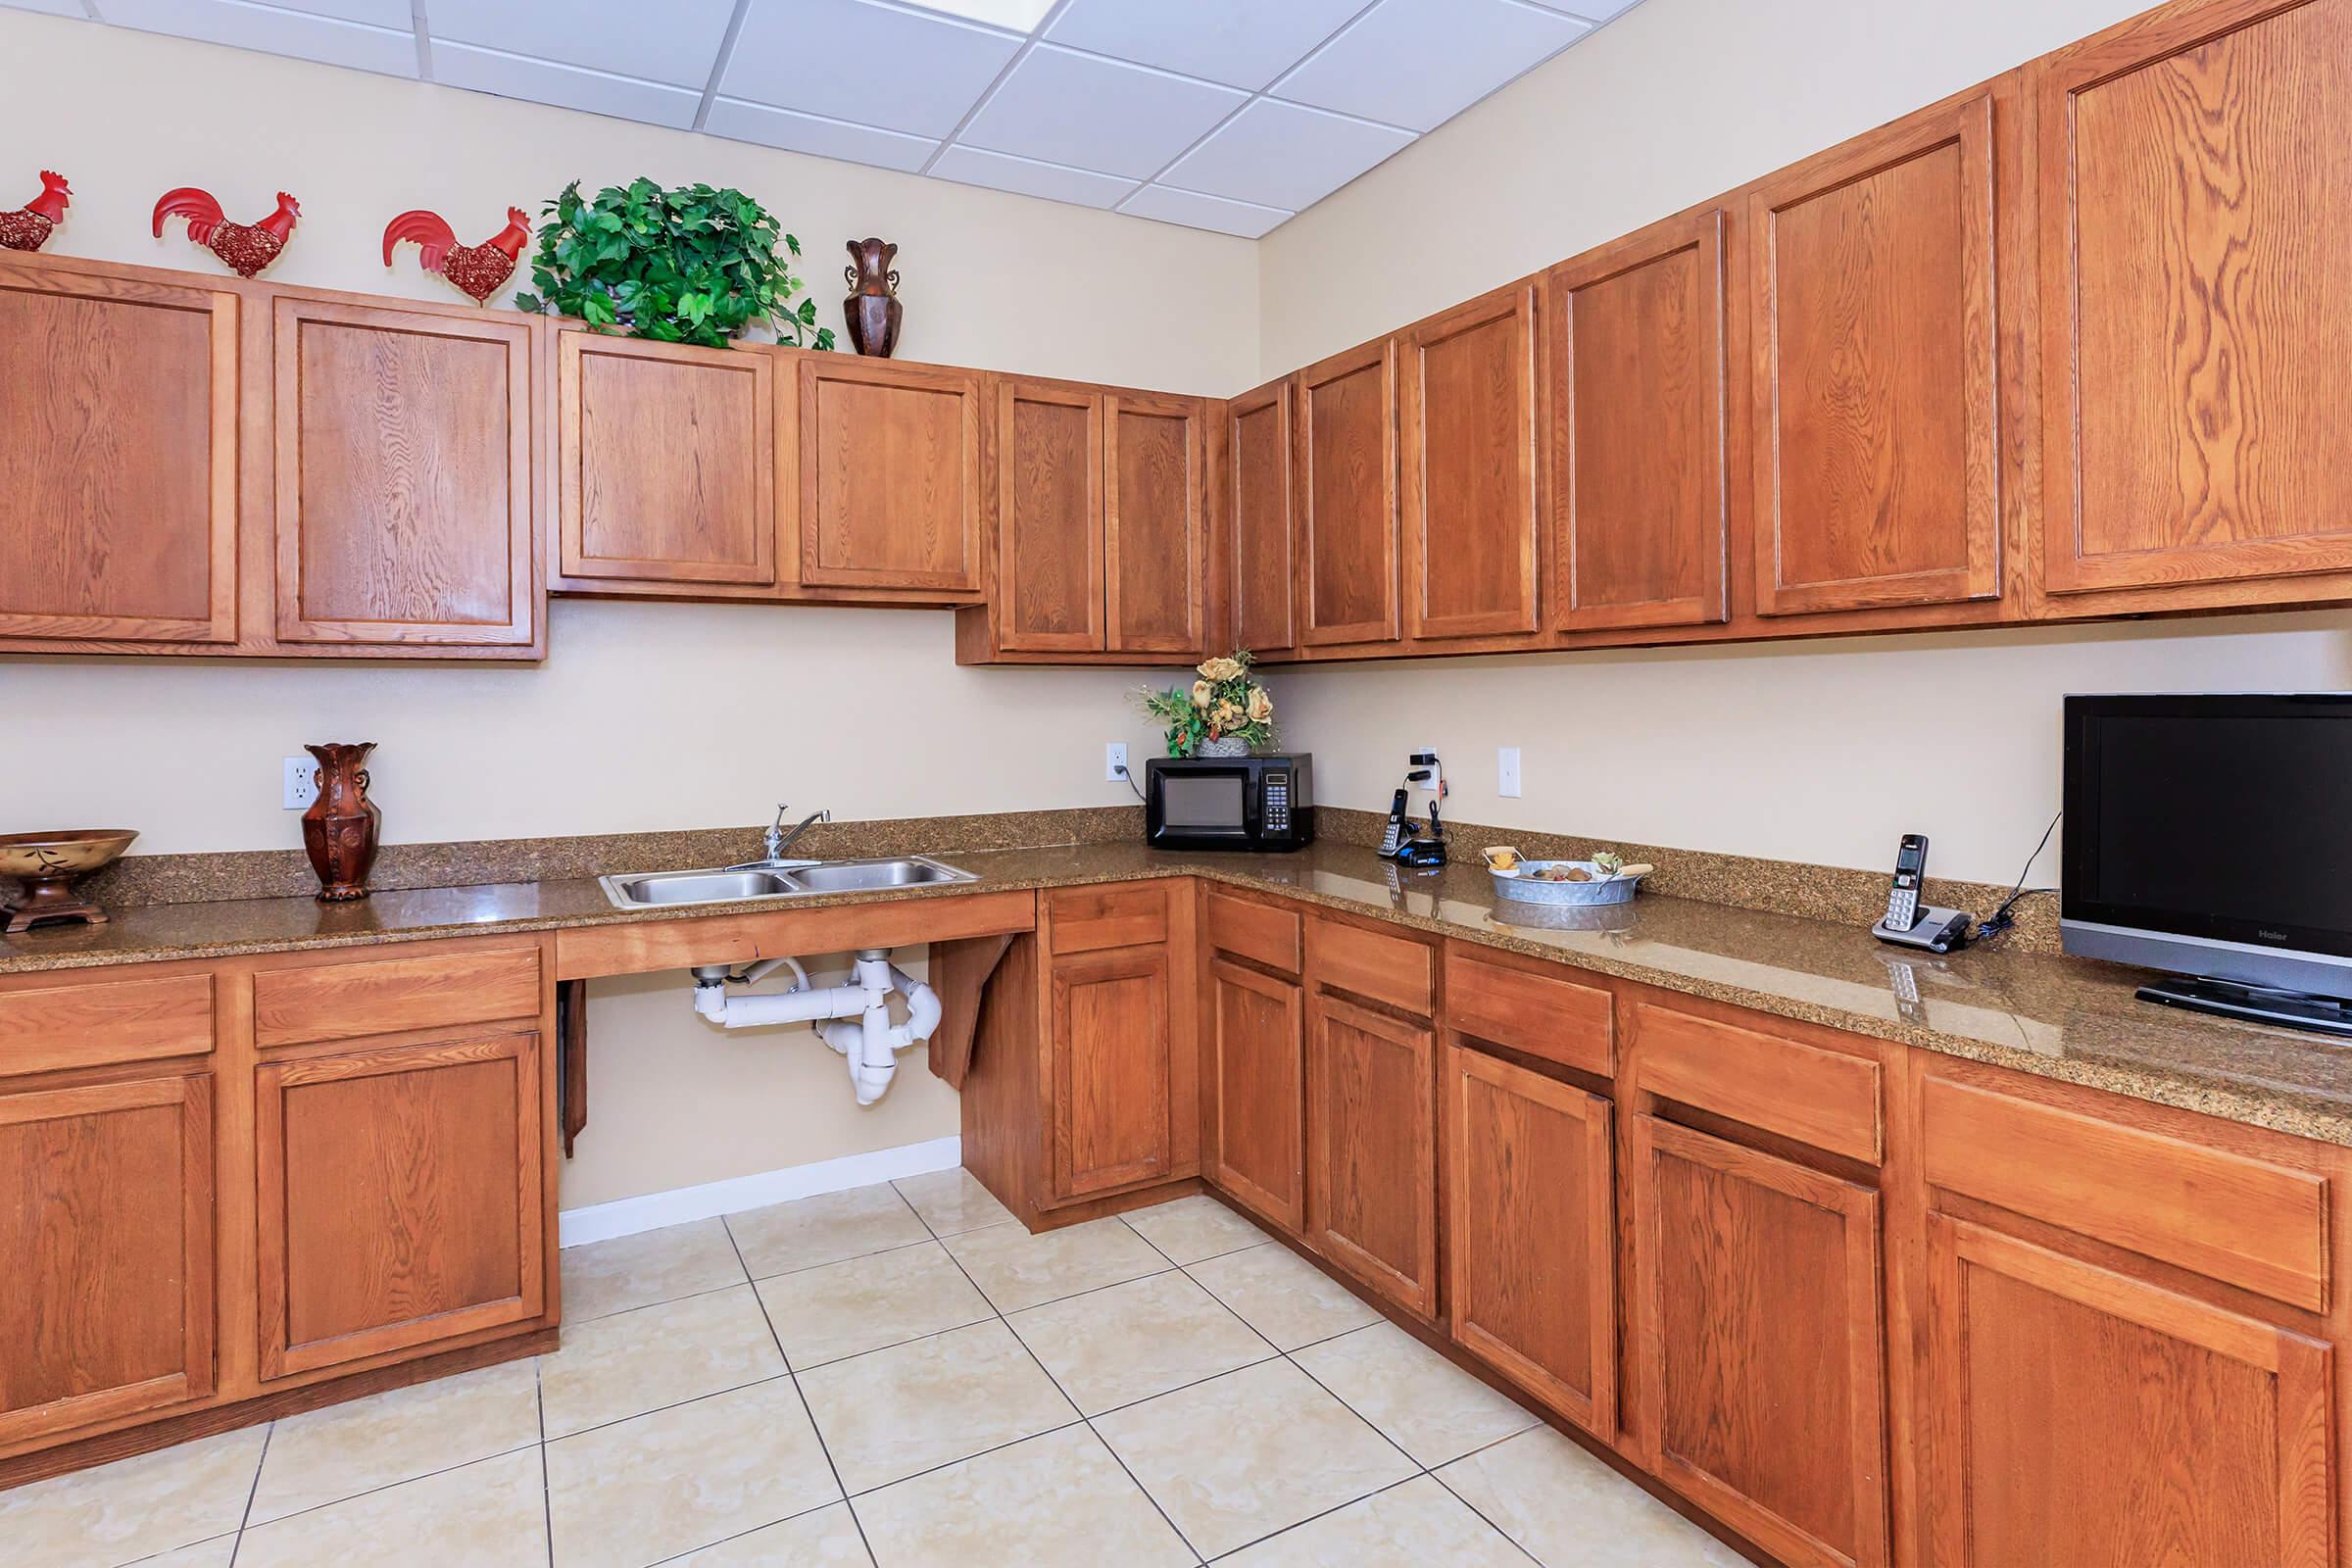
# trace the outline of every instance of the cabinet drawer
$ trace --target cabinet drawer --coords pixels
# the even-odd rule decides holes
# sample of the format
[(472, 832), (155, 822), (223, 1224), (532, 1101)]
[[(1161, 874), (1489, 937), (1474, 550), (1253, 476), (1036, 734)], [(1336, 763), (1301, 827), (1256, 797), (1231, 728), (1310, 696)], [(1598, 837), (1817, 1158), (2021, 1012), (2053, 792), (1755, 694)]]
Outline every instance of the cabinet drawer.
[(1446, 951), (1446, 1024), (1454, 1030), (1564, 1065), (1606, 1076), (1614, 1072), (1613, 1004), (1609, 992), (1564, 979), (1506, 966), (1452, 945)]
[(1205, 896), (1205, 930), (1210, 946), (1217, 951), (1245, 957), (1285, 973), (1296, 974), (1301, 969), (1302, 921), (1297, 912), (1212, 891)]
[(345, 1039), (410, 1030), (535, 1017), (542, 1007), (539, 952), (533, 947), (445, 953), (421, 956), (263, 971), (254, 976), (255, 1038), (261, 1048)]
[(1876, 1061), (1814, 1046), (1782, 1035), (1733, 1025), (1644, 1003), (1636, 1007), (1634, 1025), (1638, 1051), (1637, 1087), (1642, 1091), (1688, 1104), (1831, 1152), (1875, 1163), (1881, 1156), (1880, 1066)]
[(1074, 954), (1105, 949), (1164, 943), (1168, 935), (1167, 886), (1161, 882), (1152, 884), (1060, 890), (1047, 895), (1051, 951), (1055, 954)]
[(1423, 944), (1319, 918), (1310, 926), (1310, 938), (1318, 986), (1375, 1000), (1426, 1017), (1432, 1012), (1434, 990), (1434, 953)]
[(2313, 1311), (2327, 1307), (2327, 1179), (2257, 1158), (1943, 1079), (1929, 1078), (1923, 1086), (1925, 1169), (1930, 1183)]
[(0, 1076), (205, 1054), (213, 1049), (213, 977), (202, 973), (159, 978), (87, 983), (0, 993)]

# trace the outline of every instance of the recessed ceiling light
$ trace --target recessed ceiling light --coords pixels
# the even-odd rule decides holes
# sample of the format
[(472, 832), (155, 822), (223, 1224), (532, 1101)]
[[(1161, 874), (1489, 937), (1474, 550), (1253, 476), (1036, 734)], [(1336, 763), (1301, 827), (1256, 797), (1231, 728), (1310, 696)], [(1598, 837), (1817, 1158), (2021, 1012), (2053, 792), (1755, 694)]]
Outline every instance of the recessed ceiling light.
[(1031, 32), (1053, 8), (1055, 0), (906, 0), (915, 7), (1023, 33)]

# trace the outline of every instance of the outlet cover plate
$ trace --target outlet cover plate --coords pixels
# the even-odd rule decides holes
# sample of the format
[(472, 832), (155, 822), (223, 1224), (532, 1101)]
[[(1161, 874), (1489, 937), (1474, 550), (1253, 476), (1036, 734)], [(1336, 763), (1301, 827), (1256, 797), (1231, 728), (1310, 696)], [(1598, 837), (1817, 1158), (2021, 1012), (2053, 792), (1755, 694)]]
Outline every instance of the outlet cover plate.
[(304, 810), (318, 798), (316, 775), (318, 764), (315, 760), (307, 757), (287, 757), (282, 760), (282, 808), (289, 810)]
[(1517, 747), (1499, 747), (1497, 751), (1497, 795), (1502, 798), (1519, 798), (1522, 794), (1522, 777), (1521, 749)]
[(1121, 742), (1108, 742), (1105, 747), (1105, 782), (1119, 782), (1128, 779), (1128, 746)]

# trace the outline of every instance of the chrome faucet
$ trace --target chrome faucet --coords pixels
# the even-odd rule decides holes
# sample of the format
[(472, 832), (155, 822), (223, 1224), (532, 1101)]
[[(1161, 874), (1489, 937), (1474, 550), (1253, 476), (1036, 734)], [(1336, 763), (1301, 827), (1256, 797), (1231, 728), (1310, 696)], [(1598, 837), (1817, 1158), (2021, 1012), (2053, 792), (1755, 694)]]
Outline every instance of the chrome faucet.
[(807, 817), (788, 832), (783, 826), (784, 817), (789, 806), (779, 803), (775, 822), (763, 831), (764, 859), (769, 862), (780, 860), (788, 850), (814, 824), (820, 821), (831, 822), (830, 809), (820, 809)]

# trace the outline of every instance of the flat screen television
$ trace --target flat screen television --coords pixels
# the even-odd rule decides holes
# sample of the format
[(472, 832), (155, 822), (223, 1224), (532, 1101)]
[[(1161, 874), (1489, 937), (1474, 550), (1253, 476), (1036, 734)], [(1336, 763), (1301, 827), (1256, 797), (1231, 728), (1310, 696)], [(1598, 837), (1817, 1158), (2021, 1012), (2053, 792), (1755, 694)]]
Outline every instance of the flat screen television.
[(2180, 978), (2141, 989), (2150, 1002), (2352, 1035), (2352, 693), (2278, 695), (2083, 695), (2065, 699), (2062, 939), (2071, 954), (2169, 970)]

